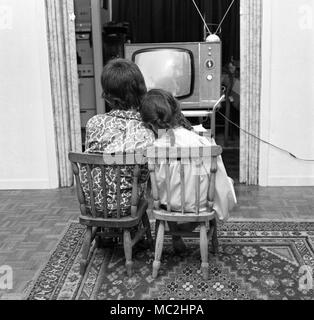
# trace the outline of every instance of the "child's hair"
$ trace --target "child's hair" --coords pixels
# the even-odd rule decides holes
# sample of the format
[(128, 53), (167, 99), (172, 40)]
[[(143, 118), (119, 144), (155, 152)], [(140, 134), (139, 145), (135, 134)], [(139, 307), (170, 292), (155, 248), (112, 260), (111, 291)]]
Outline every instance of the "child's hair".
[(140, 107), (141, 101), (147, 90), (143, 76), (139, 68), (134, 62), (124, 59), (119, 58), (109, 61), (104, 67), (101, 78), (101, 82), (103, 90), (103, 97), (109, 104), (112, 109), (117, 109), (128, 110), (133, 108), (138, 110)]
[(181, 126), (189, 130), (192, 130), (192, 127), (189, 121), (183, 115), (178, 101), (174, 98), (172, 94), (164, 90), (160, 89), (152, 89), (145, 95), (142, 101), (142, 105), (140, 110), (142, 119), (146, 126), (153, 131), (157, 136), (158, 129), (172, 129)]

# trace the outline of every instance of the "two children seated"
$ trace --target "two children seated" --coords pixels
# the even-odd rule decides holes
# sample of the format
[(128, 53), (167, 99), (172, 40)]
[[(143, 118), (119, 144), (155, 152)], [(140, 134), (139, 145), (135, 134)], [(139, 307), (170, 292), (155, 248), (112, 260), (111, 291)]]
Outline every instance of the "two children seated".
[[(159, 89), (154, 89), (147, 92), (143, 76), (136, 63), (123, 59), (116, 59), (109, 62), (105, 67), (102, 74), (103, 95), (111, 111), (102, 115), (97, 115), (90, 119), (86, 128), (86, 153), (104, 153), (145, 152), (149, 146), (164, 147), (171, 146), (178, 147), (198, 147), (215, 145), (215, 141), (199, 135), (194, 131), (191, 125), (183, 115), (178, 102), (169, 92)], [(233, 185), (227, 174), (221, 157), (219, 157), (216, 178), (214, 209), (219, 220), (226, 220), (236, 201)], [(122, 216), (130, 216), (130, 202), (132, 190), (132, 168), (124, 166), (121, 173), (121, 200), (120, 207), (122, 211)], [(105, 174), (108, 187), (107, 194), (107, 206), (113, 218), (116, 214), (117, 206), (115, 176), (115, 168), (107, 168)], [(171, 206), (174, 211), (181, 211), (180, 192), (180, 180), (179, 167), (174, 163), (171, 168)], [(96, 168), (92, 172), (95, 200), (95, 205), (101, 207), (103, 196), (101, 182), (102, 172)], [(142, 164), (139, 182), (140, 184), (139, 192), (144, 198), (149, 174), (147, 166)], [(201, 180), (200, 191), (200, 201), (205, 203), (209, 182), (208, 175), (204, 175)], [(192, 168), (187, 167), (185, 177), (191, 177), (191, 181), (186, 184), (186, 195), (194, 195), (195, 181), (191, 172)], [(80, 174), (81, 181), (87, 202), (89, 201), (89, 188), (87, 179), (86, 170), (82, 167)], [(156, 172), (157, 180), (161, 190), (167, 190), (161, 186), (165, 183), (165, 167), (161, 164)], [(179, 236), (173, 238), (174, 249), (180, 251), (186, 249), (182, 240)], [(194, 203), (194, 198), (187, 196), (185, 212), (195, 212)], [(169, 229), (184, 228), (193, 229), (195, 225), (178, 226), (174, 223), (169, 223)], [(160, 195), (161, 204), (167, 206), (166, 191)], [(172, 139), (168, 139), (168, 132), (172, 132)], [(204, 170), (208, 172), (209, 168), (205, 166)]]

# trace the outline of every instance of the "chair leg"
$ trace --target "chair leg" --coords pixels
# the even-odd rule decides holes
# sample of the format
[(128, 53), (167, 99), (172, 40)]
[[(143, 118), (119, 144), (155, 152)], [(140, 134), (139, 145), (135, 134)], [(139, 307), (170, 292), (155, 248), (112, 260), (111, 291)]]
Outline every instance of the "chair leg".
[(155, 243), (157, 239), (158, 228), (159, 229), (160, 220), (156, 220), (155, 223)]
[(128, 276), (131, 277), (132, 275), (132, 268), (133, 264), (132, 257), (132, 242), (131, 237), (130, 230), (126, 229), (124, 231), (123, 238), (124, 246), (124, 250), (125, 254), (126, 262), (125, 264)]
[(144, 226), (146, 229), (146, 235), (149, 245), (150, 249), (153, 250), (153, 239), (151, 233), (150, 223), (147, 213), (145, 212), (142, 217), (142, 221)]
[(218, 254), (218, 249), (219, 245), (217, 231), (217, 223), (216, 219), (213, 219), (211, 222), (212, 228), (213, 226), (213, 231), (212, 242), (213, 252), (214, 254)]
[(149, 216), (152, 217), (153, 215), (154, 201), (151, 195), (150, 194), (149, 192), (148, 199), (148, 207), (146, 211)]
[(100, 249), (102, 246), (102, 238), (100, 236), (96, 236), (95, 241), (96, 241), (96, 245), (97, 249)]
[(161, 262), (160, 263), (162, 253), (164, 238), (165, 225), (165, 221), (159, 221), (157, 236), (155, 247), (155, 259), (153, 263), (153, 270), (152, 277), (155, 278), (157, 277)]
[[(102, 237), (98, 235), (97, 234), (96, 232), (95, 238), (96, 246), (97, 249), (100, 249), (102, 246)], [(102, 231), (100, 227), (98, 229), (97, 227), (97, 232), (100, 232)]]
[(80, 274), (83, 276), (86, 270), (87, 264), (87, 260), (90, 248), (92, 235), (92, 227), (87, 227), (87, 229), (85, 235), (83, 246), (81, 254), (80, 269)]
[(208, 260), (208, 240), (207, 235), (206, 224), (204, 223), (202, 223), (200, 227), (200, 248), (202, 264), (201, 263), (201, 268), (203, 275), (204, 280), (207, 280), (208, 278), (208, 269), (209, 265)]

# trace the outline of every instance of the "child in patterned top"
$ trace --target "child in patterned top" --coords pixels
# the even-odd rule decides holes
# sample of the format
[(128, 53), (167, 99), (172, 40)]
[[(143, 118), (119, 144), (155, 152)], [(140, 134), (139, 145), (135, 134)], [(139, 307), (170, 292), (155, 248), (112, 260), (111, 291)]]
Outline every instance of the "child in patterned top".
[[(146, 92), (146, 88), (143, 76), (137, 65), (130, 61), (123, 59), (114, 59), (107, 63), (103, 71), (101, 79), (103, 90), (103, 96), (107, 103), (111, 107), (111, 111), (105, 114), (100, 114), (95, 116), (88, 121), (86, 128), (86, 153), (121, 153), (126, 152), (143, 151), (154, 142), (154, 134), (149, 130), (145, 128), (138, 110), (139, 110), (142, 98)], [(121, 209), (121, 216), (126, 216), (130, 215), (130, 205), (132, 189), (132, 182), (133, 168), (129, 166), (125, 166), (121, 168), (121, 201), (120, 205)], [(108, 187), (107, 198), (108, 209), (113, 217), (117, 209), (117, 201), (116, 197), (117, 187), (115, 180), (117, 170), (113, 167), (108, 167), (105, 174)], [(97, 209), (101, 210), (103, 199), (101, 183), (101, 170), (97, 167), (92, 170), (93, 184), (93, 189), (95, 196), (95, 204)], [(82, 167), (80, 176), (84, 192), (87, 202), (89, 202), (89, 188), (87, 177), (86, 168)], [(149, 174), (146, 166), (142, 166), (139, 182), (140, 184), (139, 192), (143, 194)]]

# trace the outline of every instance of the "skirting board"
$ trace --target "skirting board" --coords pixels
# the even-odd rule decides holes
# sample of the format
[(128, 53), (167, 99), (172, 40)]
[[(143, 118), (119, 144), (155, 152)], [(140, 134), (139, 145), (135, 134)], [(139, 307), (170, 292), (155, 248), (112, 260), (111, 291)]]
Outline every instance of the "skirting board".
[(306, 187), (313, 186), (314, 188), (314, 176), (308, 176), (304, 177), (296, 176), (272, 176), (267, 179), (268, 181), (267, 185), (261, 185), (264, 186), (271, 186), (286, 187), (284, 186), (290, 187), (288, 186), (295, 187)]
[(0, 180), (0, 190), (23, 190), (50, 189), (54, 189), (58, 188), (58, 185), (53, 185), (49, 180), (43, 179), (42, 180), (38, 179), (33, 179), (35, 180), (29, 179), (12, 179), (8, 180)]

